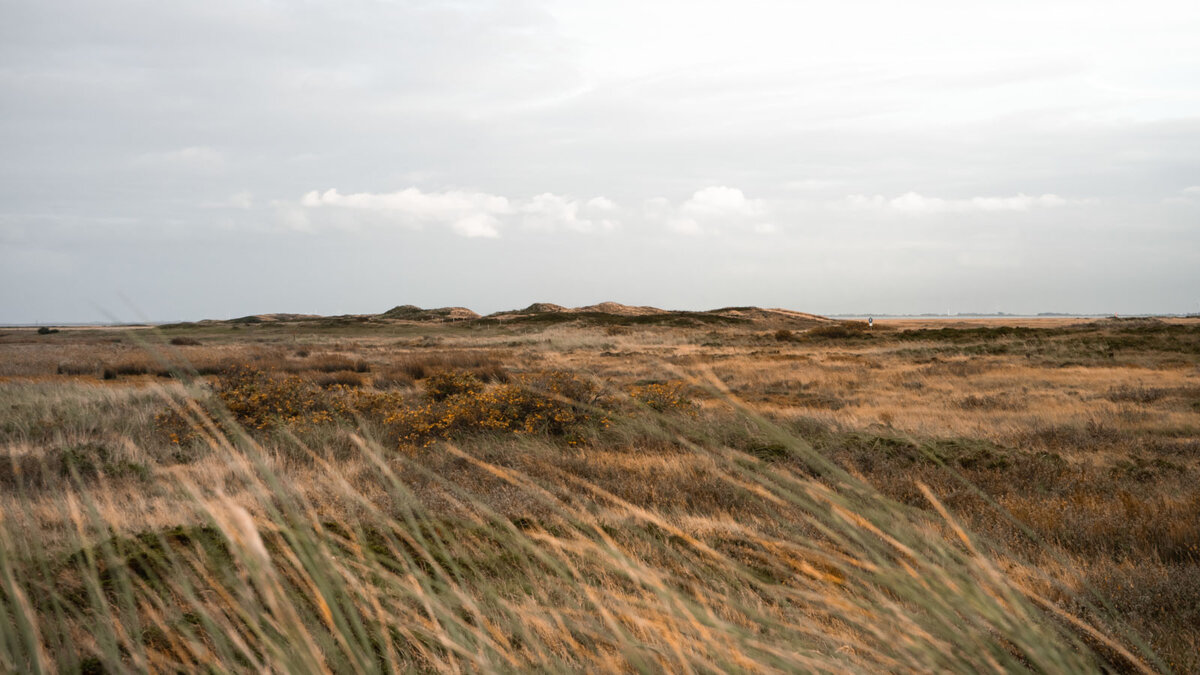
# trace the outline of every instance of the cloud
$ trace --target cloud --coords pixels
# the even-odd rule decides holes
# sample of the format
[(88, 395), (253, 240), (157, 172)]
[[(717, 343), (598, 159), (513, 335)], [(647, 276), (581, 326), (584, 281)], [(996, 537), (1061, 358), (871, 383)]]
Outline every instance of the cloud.
[(532, 198), (519, 207), (519, 212), (524, 216), (522, 224), (529, 229), (552, 231), (559, 228), (579, 232), (591, 232), (599, 230), (614, 230), (617, 226), (616, 222), (603, 216), (610, 215), (617, 210), (616, 204), (604, 197), (597, 197), (582, 203), (577, 200), (549, 193), (543, 193)]
[(965, 199), (946, 199), (935, 197), (928, 197), (911, 191), (889, 200), (881, 195), (870, 196), (859, 194), (847, 196), (841, 203), (842, 207), (854, 210), (885, 210), (911, 214), (955, 213), (973, 212), (1026, 211), (1036, 208), (1055, 208), (1081, 202), (1066, 199), (1054, 194), (1043, 194), (1039, 196), (1033, 196), (1022, 193), (1009, 197), (976, 197)]
[(591, 218), (588, 214), (617, 211), (616, 203), (600, 196), (584, 202), (552, 193), (543, 193), (528, 199), (513, 199), (488, 193), (460, 191), (424, 192), (414, 186), (396, 192), (343, 194), (335, 189), (308, 192), (300, 201), (301, 206), (309, 210), (331, 207), (375, 213), (402, 224), (413, 226), (441, 225), (466, 238), (499, 238), (504, 227), (516, 225), (525, 229), (548, 232), (562, 230), (577, 232), (590, 232), (615, 229), (618, 223), (608, 218)]
[(668, 200), (660, 198), (647, 201), (646, 212), (648, 220), (661, 222), (669, 231), (687, 235), (699, 235), (709, 233), (716, 233), (729, 228), (747, 229), (760, 234), (768, 234), (776, 231), (775, 226), (761, 221), (768, 211), (766, 204), (762, 199), (748, 199), (742, 190), (726, 186), (709, 186), (696, 191), (691, 197), (675, 208)]
[(765, 206), (762, 200), (753, 200), (747, 199), (741, 190), (724, 186), (710, 186), (695, 192), (692, 197), (683, 204), (682, 211), (700, 217), (755, 217), (765, 213)]
[(1167, 197), (1161, 200), (1163, 204), (1171, 205), (1192, 206), (1196, 204), (1200, 199), (1200, 185), (1186, 187), (1180, 190), (1178, 195)]
[(615, 202), (605, 197), (601, 196), (590, 199), (587, 203), (587, 206), (592, 209), (600, 211), (614, 211), (618, 208)]

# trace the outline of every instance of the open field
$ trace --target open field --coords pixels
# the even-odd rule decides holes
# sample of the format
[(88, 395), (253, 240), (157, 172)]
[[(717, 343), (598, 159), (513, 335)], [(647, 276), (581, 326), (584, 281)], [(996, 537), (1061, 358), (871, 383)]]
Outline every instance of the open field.
[(532, 311), (496, 319), (466, 316), (260, 317), (142, 329), (0, 330), (0, 670), (171, 671), (217, 662), (222, 669), (312, 672), (547, 670), (942, 672), (1200, 672), (1200, 319), (878, 320), (875, 329), (803, 315), (755, 313), (612, 314), (602, 307), (574, 313)]

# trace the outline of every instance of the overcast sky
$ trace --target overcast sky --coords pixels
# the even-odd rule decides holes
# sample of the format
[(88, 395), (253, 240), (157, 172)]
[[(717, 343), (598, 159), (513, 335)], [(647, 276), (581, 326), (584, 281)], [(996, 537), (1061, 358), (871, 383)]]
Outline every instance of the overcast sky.
[(484, 313), (544, 301), (577, 306), (605, 300), (691, 309), (750, 304), (819, 312), (1198, 312), (1200, 303), (1200, 2), (1187, 1), (827, 2), (565, 0), (510, 2), (0, 0), (0, 322), (223, 318), (264, 312), (377, 313), (397, 304), (464, 305)]

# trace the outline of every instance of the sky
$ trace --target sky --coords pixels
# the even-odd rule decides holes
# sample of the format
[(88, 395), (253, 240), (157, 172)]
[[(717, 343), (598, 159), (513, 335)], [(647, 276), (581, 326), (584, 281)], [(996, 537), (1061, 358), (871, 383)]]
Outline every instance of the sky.
[(574, 306), (610, 300), (686, 310), (757, 304), (820, 313), (1013, 312), (1200, 313), (1200, 4), (1193, 1), (828, 2), (559, 0), (404, 2), (373, 0), (0, 0), (0, 323), (192, 320), (274, 312), (375, 313), (400, 304), (467, 306), (483, 314), (542, 301)]

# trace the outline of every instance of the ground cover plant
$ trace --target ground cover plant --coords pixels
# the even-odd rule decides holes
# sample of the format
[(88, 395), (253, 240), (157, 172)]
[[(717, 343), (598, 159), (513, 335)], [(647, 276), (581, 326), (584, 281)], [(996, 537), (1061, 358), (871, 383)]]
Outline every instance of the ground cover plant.
[(1029, 322), (1023, 325), (831, 325), (810, 333), (740, 322), (677, 324), (596, 321), (374, 325), (369, 322), (200, 325), (128, 330), (0, 330), (0, 670), (90, 672), (223, 670), (309, 672), (560, 670), (907, 672), (1200, 672), (1200, 325), (1195, 321)]

